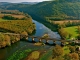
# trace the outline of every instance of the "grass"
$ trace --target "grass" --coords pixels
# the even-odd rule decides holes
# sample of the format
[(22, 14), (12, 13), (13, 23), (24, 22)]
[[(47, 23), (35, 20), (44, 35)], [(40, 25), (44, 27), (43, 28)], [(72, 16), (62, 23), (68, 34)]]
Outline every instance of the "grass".
[[(40, 52), (38, 51), (34, 51), (28, 56), (28, 60), (34, 59), (35, 60), (39, 58), (40, 54)], [(27, 60), (26, 58), (25, 60)]]
[(69, 47), (65, 46), (63, 47), (64, 53), (64, 55), (67, 54), (71, 53), (70, 52)]
[(51, 58), (52, 54), (52, 49), (42, 55), (42, 57), (40, 57), (40, 60), (51, 60), (48, 58)]
[(7, 20), (0, 18), (0, 22), (3, 21), (10, 21), (8, 20)]
[(62, 21), (50, 21), (56, 24), (62, 24), (70, 22), (72, 23), (73, 22), (80, 22), (80, 20), (66, 20)]
[(19, 60), (27, 56), (28, 56), (28, 55), (32, 50), (31, 49), (27, 49), (27, 50), (20, 51), (16, 51), (13, 55), (8, 58), (7, 60), (15, 60), (13, 59)]
[(65, 31), (72, 35), (71, 38), (76, 38), (78, 35), (78, 31), (77, 26), (72, 26), (74, 27), (70, 27), (64, 28)]

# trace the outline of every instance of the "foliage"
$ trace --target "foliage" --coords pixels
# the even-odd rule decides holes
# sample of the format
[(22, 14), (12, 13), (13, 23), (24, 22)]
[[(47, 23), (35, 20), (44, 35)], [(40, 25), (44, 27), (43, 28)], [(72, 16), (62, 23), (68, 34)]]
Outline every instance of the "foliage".
[(79, 57), (77, 53), (71, 53), (71, 56), (70, 54), (71, 59), (75, 60), (79, 60)]
[(75, 47), (73, 46), (69, 46), (69, 49), (71, 53), (74, 53), (75, 51)]
[(5, 39), (4, 40), (4, 35), (0, 33), (0, 41), (4, 41)]
[(63, 48), (64, 52), (64, 56), (65, 55), (70, 53), (69, 47), (68, 46), (64, 46)]
[[(31, 34), (35, 29), (35, 24), (33, 24), (31, 20), (13, 20), (9, 21), (4, 21), (0, 22), (0, 29), (5, 30), (9, 32), (22, 33), (20, 32), (27, 31), (28, 34)], [(29, 22), (29, 23), (28, 24), (28, 22)]]
[(50, 60), (49, 57), (52, 57), (52, 49), (50, 49), (50, 50), (43, 54), (40, 58), (40, 60)]
[(24, 30), (21, 34), (21, 35), (25, 35), (28, 36), (28, 33), (25, 31)]
[(28, 56), (28, 54), (33, 50), (30, 49), (26, 49), (28, 50), (19, 50), (21, 51), (18, 50), (11, 56), (8, 58), (6, 59), (9, 60), (15, 60), (13, 59), (19, 60), (27, 56)]
[(58, 30), (60, 31), (58, 31), (62, 39), (66, 39), (68, 37), (69, 33), (62, 28), (60, 29)]
[(79, 60), (79, 55), (76, 53), (72, 53), (70, 54), (66, 54), (64, 57), (65, 60)]
[(71, 27), (67, 27), (63, 29), (68, 32), (70, 35), (71, 33), (71, 37), (69, 38), (77, 38), (78, 34), (79, 34), (78, 31), (77, 26), (73, 26)]
[(16, 35), (15, 36), (13, 35), (9, 35), (0, 33), (0, 48), (2, 48), (7, 46), (11, 46), (11, 42), (12, 43), (16, 42), (20, 40), (20, 36)]
[(28, 56), (28, 60), (35, 60), (39, 58), (40, 54), (40, 52), (38, 51), (34, 51)]
[[(46, 2), (47, 1), (39, 3), (34, 5), (30, 5), (30, 6), (22, 4), (21, 5), (19, 4), (9, 4), (6, 6), (2, 5), (5, 7), (7, 7), (7, 9), (11, 9), (12, 10), (16, 9), (24, 12), (27, 12), (32, 15), (35, 15), (36, 18), (37, 14), (39, 15), (37, 16), (45, 19), (47, 16), (50, 20), (51, 18), (49, 17), (52, 17), (53, 20), (58, 20), (71, 19), (79, 19), (79, 16), (77, 16), (79, 13), (80, 12), (79, 9), (80, 2), (76, 1), (73, 2), (73, 0), (67, 0), (69, 1), (65, 0), (67, 1), (61, 0), (57, 0), (61, 2), (50, 1)], [(74, 4), (74, 2), (75, 2), (75, 3)], [(72, 6), (72, 7), (71, 8), (71, 6)], [(48, 8), (48, 9), (47, 10), (47, 8)]]
[(57, 45), (53, 48), (53, 55), (52, 53), (53, 58), (58, 57), (63, 55), (63, 51), (64, 51), (61, 46)]
[(6, 45), (9, 46), (11, 45), (10, 36), (9, 35), (5, 35), (4, 39), (5, 38)]
[(41, 37), (45, 38), (49, 38), (49, 35), (47, 34), (45, 34)]

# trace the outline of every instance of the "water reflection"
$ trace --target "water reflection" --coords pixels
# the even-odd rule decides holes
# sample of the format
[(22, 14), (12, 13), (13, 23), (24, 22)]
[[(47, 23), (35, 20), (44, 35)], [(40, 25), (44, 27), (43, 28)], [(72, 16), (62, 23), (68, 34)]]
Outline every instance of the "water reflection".
[(33, 21), (36, 25), (36, 31), (35, 36), (42, 36), (46, 33), (50, 34), (49, 35), (49, 37), (59, 39), (61, 39), (60, 35), (56, 32), (51, 31), (51, 30), (42, 24), (38, 22), (33, 20)]
[[(37, 48), (40, 49), (40, 47), (36, 46), (33, 45), (33, 43), (29, 43), (24, 41), (20, 41), (11, 45), (10, 47), (6, 47), (6, 48), (0, 49), (0, 60), (6, 60), (9, 56), (11, 56), (14, 52), (16, 52), (17, 50), (24, 50), (29, 48), (33, 49), (33, 48)], [(59, 34), (56, 33), (57, 33), (50, 30), (49, 28), (45, 27), (44, 25), (36, 21), (33, 20), (33, 21), (36, 24), (36, 33), (34, 34), (34, 36), (40, 36), (40, 37), (43, 36), (45, 33), (48, 33), (51, 38), (56, 38), (56, 39), (60, 39), (60, 37)], [(47, 49), (50, 48), (51, 46), (46, 45), (43, 47), (44, 49)], [(38, 39), (35, 39), (35, 42), (39, 42), (39, 40)], [(54, 43), (52, 41), (48, 41), (50, 44)], [(42, 42), (46, 43), (46, 40), (42, 40)], [(29, 41), (32, 41), (32, 39), (31, 38), (29, 38)], [(58, 43), (58, 44), (60, 44)], [(42, 48), (42, 47), (41, 48)]]

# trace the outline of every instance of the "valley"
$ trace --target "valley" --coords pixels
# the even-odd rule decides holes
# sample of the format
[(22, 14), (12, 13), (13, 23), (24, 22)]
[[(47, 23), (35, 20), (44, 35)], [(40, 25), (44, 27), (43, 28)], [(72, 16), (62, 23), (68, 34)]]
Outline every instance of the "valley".
[[(2, 3), (0, 1), (0, 60), (15, 60), (13, 59), (20, 60), (80, 60), (80, 2), (79, 0), (73, 1), (75, 0), (53, 0), (55, 1), (50, 1), (36, 2), (32, 3), (30, 2), (14, 3), (10, 3), (6, 2)], [(3, 32), (7, 34), (8, 33), (12, 33), (19, 34), (19, 36), (15, 35), (8, 35), (2, 34)], [(27, 41), (27, 37), (25, 40), (25, 36), (34, 36), (37, 38), (31, 38), (29, 37)], [(42, 41), (41, 43), (40, 39), (36, 37), (41, 37), (46, 39), (42, 39)], [(54, 38), (54, 40), (46, 40), (49, 38)], [(21, 35), (23, 35), (22, 39), (21, 40)]]

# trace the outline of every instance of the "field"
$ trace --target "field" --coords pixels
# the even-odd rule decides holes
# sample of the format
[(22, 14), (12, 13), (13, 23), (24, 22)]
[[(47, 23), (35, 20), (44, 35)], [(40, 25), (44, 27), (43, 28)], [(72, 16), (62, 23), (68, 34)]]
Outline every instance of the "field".
[(74, 27), (70, 27), (64, 28), (64, 30), (72, 35), (71, 39), (72, 38), (76, 38), (78, 35), (78, 31), (77, 26), (72, 26)]
[(10, 21), (5, 19), (0, 18), (0, 22), (5, 21)]
[(80, 22), (80, 20), (67, 20), (63, 21), (54, 21), (54, 23), (59, 24), (61, 24), (69, 22)]
[(16, 18), (24, 18), (25, 16), (24, 15), (20, 15), (12, 14), (0, 14), (0, 18), (2, 18), (4, 16), (8, 16), (9, 15)]
[(75, 22), (80, 22), (80, 20), (69, 20), (59, 21), (55, 21), (49, 20), (49, 22), (57, 24), (62, 24), (70, 22), (70, 23)]

